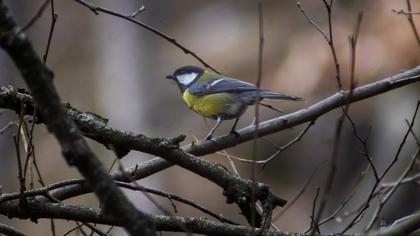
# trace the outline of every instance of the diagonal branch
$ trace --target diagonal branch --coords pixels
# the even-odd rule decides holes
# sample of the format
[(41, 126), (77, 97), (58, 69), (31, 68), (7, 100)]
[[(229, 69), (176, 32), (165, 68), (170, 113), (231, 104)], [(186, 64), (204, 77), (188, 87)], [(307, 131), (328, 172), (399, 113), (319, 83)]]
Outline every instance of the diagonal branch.
[(10, 12), (5, 4), (0, 0), (0, 45), (9, 55), (16, 65), (32, 93), (38, 109), (45, 121), (50, 132), (54, 133), (61, 146), (63, 155), (67, 161), (69, 165), (76, 166), (81, 173), (86, 179), (100, 200), (105, 212), (112, 215), (120, 217), (124, 220), (124, 226), (127, 231), (134, 235), (155, 235), (154, 228), (149, 216), (142, 212), (137, 210), (129, 201), (107, 173), (105, 169), (90, 149), (78, 130), (76, 125), (73, 120), (69, 117), (62, 105), (56, 90), (52, 82), (53, 78), (53, 74), (43, 63), (35, 51), (27, 37), (16, 24)]
[[(420, 46), (420, 37), (418, 32), (413, 18), (413, 14), (407, 14), (407, 18), (409, 22), (415, 37), (417, 42), (418, 46)], [(407, 8), (408, 12), (410, 12), (412, 11), (411, 2), (410, 0), (406, 0)]]
[(204, 66), (212, 70), (217, 73), (221, 73), (218, 71), (195, 53), (182, 45), (175, 39), (153, 27), (135, 19), (130, 15), (125, 15), (109, 9), (101, 7), (91, 3), (84, 0), (73, 0), (76, 2), (86, 7), (94, 13), (94, 14), (99, 15), (100, 12), (126, 20), (135, 24), (155, 34), (169, 42), (177, 47), (182, 50), (185, 54), (189, 54), (197, 60)]
[(28, 235), (8, 225), (0, 223), (0, 233), (5, 234), (3, 235), (16, 236), (24, 236)]

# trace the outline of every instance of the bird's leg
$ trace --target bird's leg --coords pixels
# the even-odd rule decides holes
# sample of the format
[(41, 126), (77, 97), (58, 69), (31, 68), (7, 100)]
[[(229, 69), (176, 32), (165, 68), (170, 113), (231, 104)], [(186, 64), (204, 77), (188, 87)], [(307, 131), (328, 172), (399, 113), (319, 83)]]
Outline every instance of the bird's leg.
[(231, 134), (235, 135), (236, 138), (239, 138), (240, 137), (239, 133), (237, 133), (235, 129), (236, 129), (236, 126), (238, 122), (240, 117), (237, 117), (235, 120), (230, 132)]
[(218, 117), (215, 125), (210, 131), (208, 135), (206, 136), (205, 140), (209, 140), (211, 139), (213, 134), (218, 126), (222, 123), (222, 119), (219, 117)]

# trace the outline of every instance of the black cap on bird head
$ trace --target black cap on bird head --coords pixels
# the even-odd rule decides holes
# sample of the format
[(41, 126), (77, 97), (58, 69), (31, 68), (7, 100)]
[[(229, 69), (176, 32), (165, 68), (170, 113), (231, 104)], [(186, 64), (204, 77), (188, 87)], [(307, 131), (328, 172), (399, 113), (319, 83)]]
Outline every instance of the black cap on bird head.
[(171, 79), (177, 82), (178, 85), (182, 92), (187, 88), (198, 78), (204, 73), (204, 69), (201, 68), (196, 66), (186, 66), (178, 68), (172, 75), (170, 75), (166, 76), (167, 79)]

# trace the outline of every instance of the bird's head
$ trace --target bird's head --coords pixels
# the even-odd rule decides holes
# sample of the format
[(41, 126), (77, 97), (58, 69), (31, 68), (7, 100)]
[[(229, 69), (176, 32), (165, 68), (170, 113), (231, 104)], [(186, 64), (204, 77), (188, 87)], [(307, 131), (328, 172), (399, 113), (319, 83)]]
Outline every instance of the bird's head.
[(171, 75), (166, 76), (167, 79), (170, 79), (175, 81), (178, 85), (182, 92), (190, 86), (194, 82), (204, 73), (204, 69), (194, 66), (185, 66), (179, 68)]

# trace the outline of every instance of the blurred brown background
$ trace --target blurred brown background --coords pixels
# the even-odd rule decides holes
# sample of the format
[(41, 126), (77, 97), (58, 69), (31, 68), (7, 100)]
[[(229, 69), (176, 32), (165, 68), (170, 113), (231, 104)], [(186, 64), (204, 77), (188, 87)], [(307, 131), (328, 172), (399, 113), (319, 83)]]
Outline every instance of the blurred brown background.
[[(182, 65), (200, 65), (197, 61), (161, 38), (131, 23), (103, 14), (97, 16), (81, 5), (70, 1), (55, 1), (58, 19), (47, 64), (54, 72), (56, 85), (63, 100), (84, 111), (91, 111), (108, 118), (112, 127), (154, 137), (159, 136), (171, 137), (182, 133), (188, 135), (187, 143), (193, 140), (193, 135), (202, 138), (207, 132), (207, 127), (202, 118), (189, 110), (182, 101), (177, 85), (163, 78)], [(165, 1), (161, 0), (135, 0), (115, 1), (93, 1), (103, 7), (129, 14), (143, 4), (147, 9), (136, 18), (176, 38), (178, 42), (195, 52), (213, 66), (228, 76), (252, 82), (256, 82), (258, 45), (258, 14), (257, 1), (245, 0), (226, 1), (194, 0)], [(295, 1), (263, 0), (265, 40), (262, 87), (306, 98), (303, 103), (271, 102), (275, 106), (289, 112), (303, 108), (336, 92), (335, 72), (330, 51), (323, 37), (310, 25), (299, 11)], [(420, 51), (406, 17), (393, 13), (391, 9), (406, 9), (404, 0), (351, 1), (337, 0), (333, 10), (334, 35), (345, 87), (348, 88), (350, 51), (347, 38), (352, 32), (359, 10), (364, 12), (357, 53), (356, 75), (359, 86), (420, 65)], [(370, 126), (369, 148), (380, 173), (392, 159), (406, 129), (404, 119), (411, 117), (420, 92), (418, 83), (351, 105), (350, 111), (361, 135), (366, 136)], [(258, 172), (258, 180), (269, 184), (279, 196), (290, 199), (297, 193), (317, 165), (331, 156), (335, 122), (341, 112), (333, 111), (318, 119), (315, 125), (301, 141), (283, 153), (265, 169)], [(237, 207), (225, 204), (221, 188), (176, 166), (138, 182), (142, 185), (175, 193), (188, 198), (228, 217), (244, 223)], [(332, 198), (324, 214), (329, 215), (350, 192), (358, 176), (368, 163), (360, 153), (361, 146), (352, 134), (351, 126), (346, 122), (343, 130), (338, 171), (335, 181)], [(79, 176), (76, 170), (68, 167), (62, 157), (56, 141), (43, 126), (37, 126), (35, 142), (38, 161), (45, 179), (50, 183)], [(285, 215), (274, 223), (283, 231), (304, 231), (309, 225), (312, 202), (317, 186), (323, 188), (328, 167), (322, 166), (303, 196)], [(16, 156), (11, 136), (17, 129), (10, 129), (0, 136), (0, 184), (5, 192), (18, 191)], [(401, 187), (388, 204), (384, 212), (383, 222), (387, 224), (420, 208), (420, 190), (417, 184), (409, 184)], [(49, 9), (27, 32), (40, 55), (44, 52), (51, 20)], [(36, 12), (43, 1), (8, 0), (7, 3), (19, 24), (24, 25)], [(5, 222), (33, 235), (50, 235), (49, 220), (41, 220), (36, 224), (28, 220), (8, 219), (0, 215), (0, 222)], [(0, 56), (1, 85), (25, 86), (11, 61), (2, 50)], [(326, 11), (321, 1), (301, 1), (307, 13), (326, 30), (327, 24)], [(394, 180), (407, 164), (408, 159), (415, 150), (414, 143), (410, 137), (399, 160), (386, 180)], [(353, 210), (366, 197), (373, 180), (370, 172), (361, 188), (344, 212)], [(126, 192), (140, 209), (153, 213), (162, 214), (140, 193)], [(285, 144), (300, 132), (303, 126), (268, 136), (270, 140), (279, 145)], [(227, 150), (231, 155), (252, 159), (252, 142)], [(108, 167), (114, 158), (114, 154), (93, 142), (89, 142), (98, 156)], [(153, 158), (143, 153), (132, 152), (122, 161), (125, 167)], [(264, 141), (259, 141), (258, 159), (265, 159), (276, 150)], [(179, 216), (202, 216), (200, 212), (178, 203)], [(97, 207), (98, 203), (91, 194), (67, 201), (86, 204)], [(347, 225), (338, 219), (322, 227), (326, 232), (335, 232)], [(58, 236), (76, 224), (71, 222), (56, 221)], [(253, 108), (240, 119), (239, 128), (250, 124), (253, 119)], [(13, 112), (3, 111), (0, 117), (0, 126), (17, 117)], [(242, 177), (249, 177), (251, 165), (236, 163)], [(224, 157), (216, 155), (204, 157), (230, 167)], [(265, 120), (276, 116), (275, 112), (263, 108), (261, 120)], [(228, 132), (232, 122), (226, 122), (217, 134)], [(365, 224), (364, 220), (349, 232), (360, 232)], [(171, 204), (165, 199), (155, 198), (169, 209)], [(413, 9), (420, 10), (420, 1), (412, 1)], [(126, 235), (121, 229), (114, 229), (112, 235)], [(415, 16), (415, 21), (420, 31), (420, 16)], [(419, 121), (413, 130), (420, 131)], [(364, 218), (369, 219), (370, 211)]]

